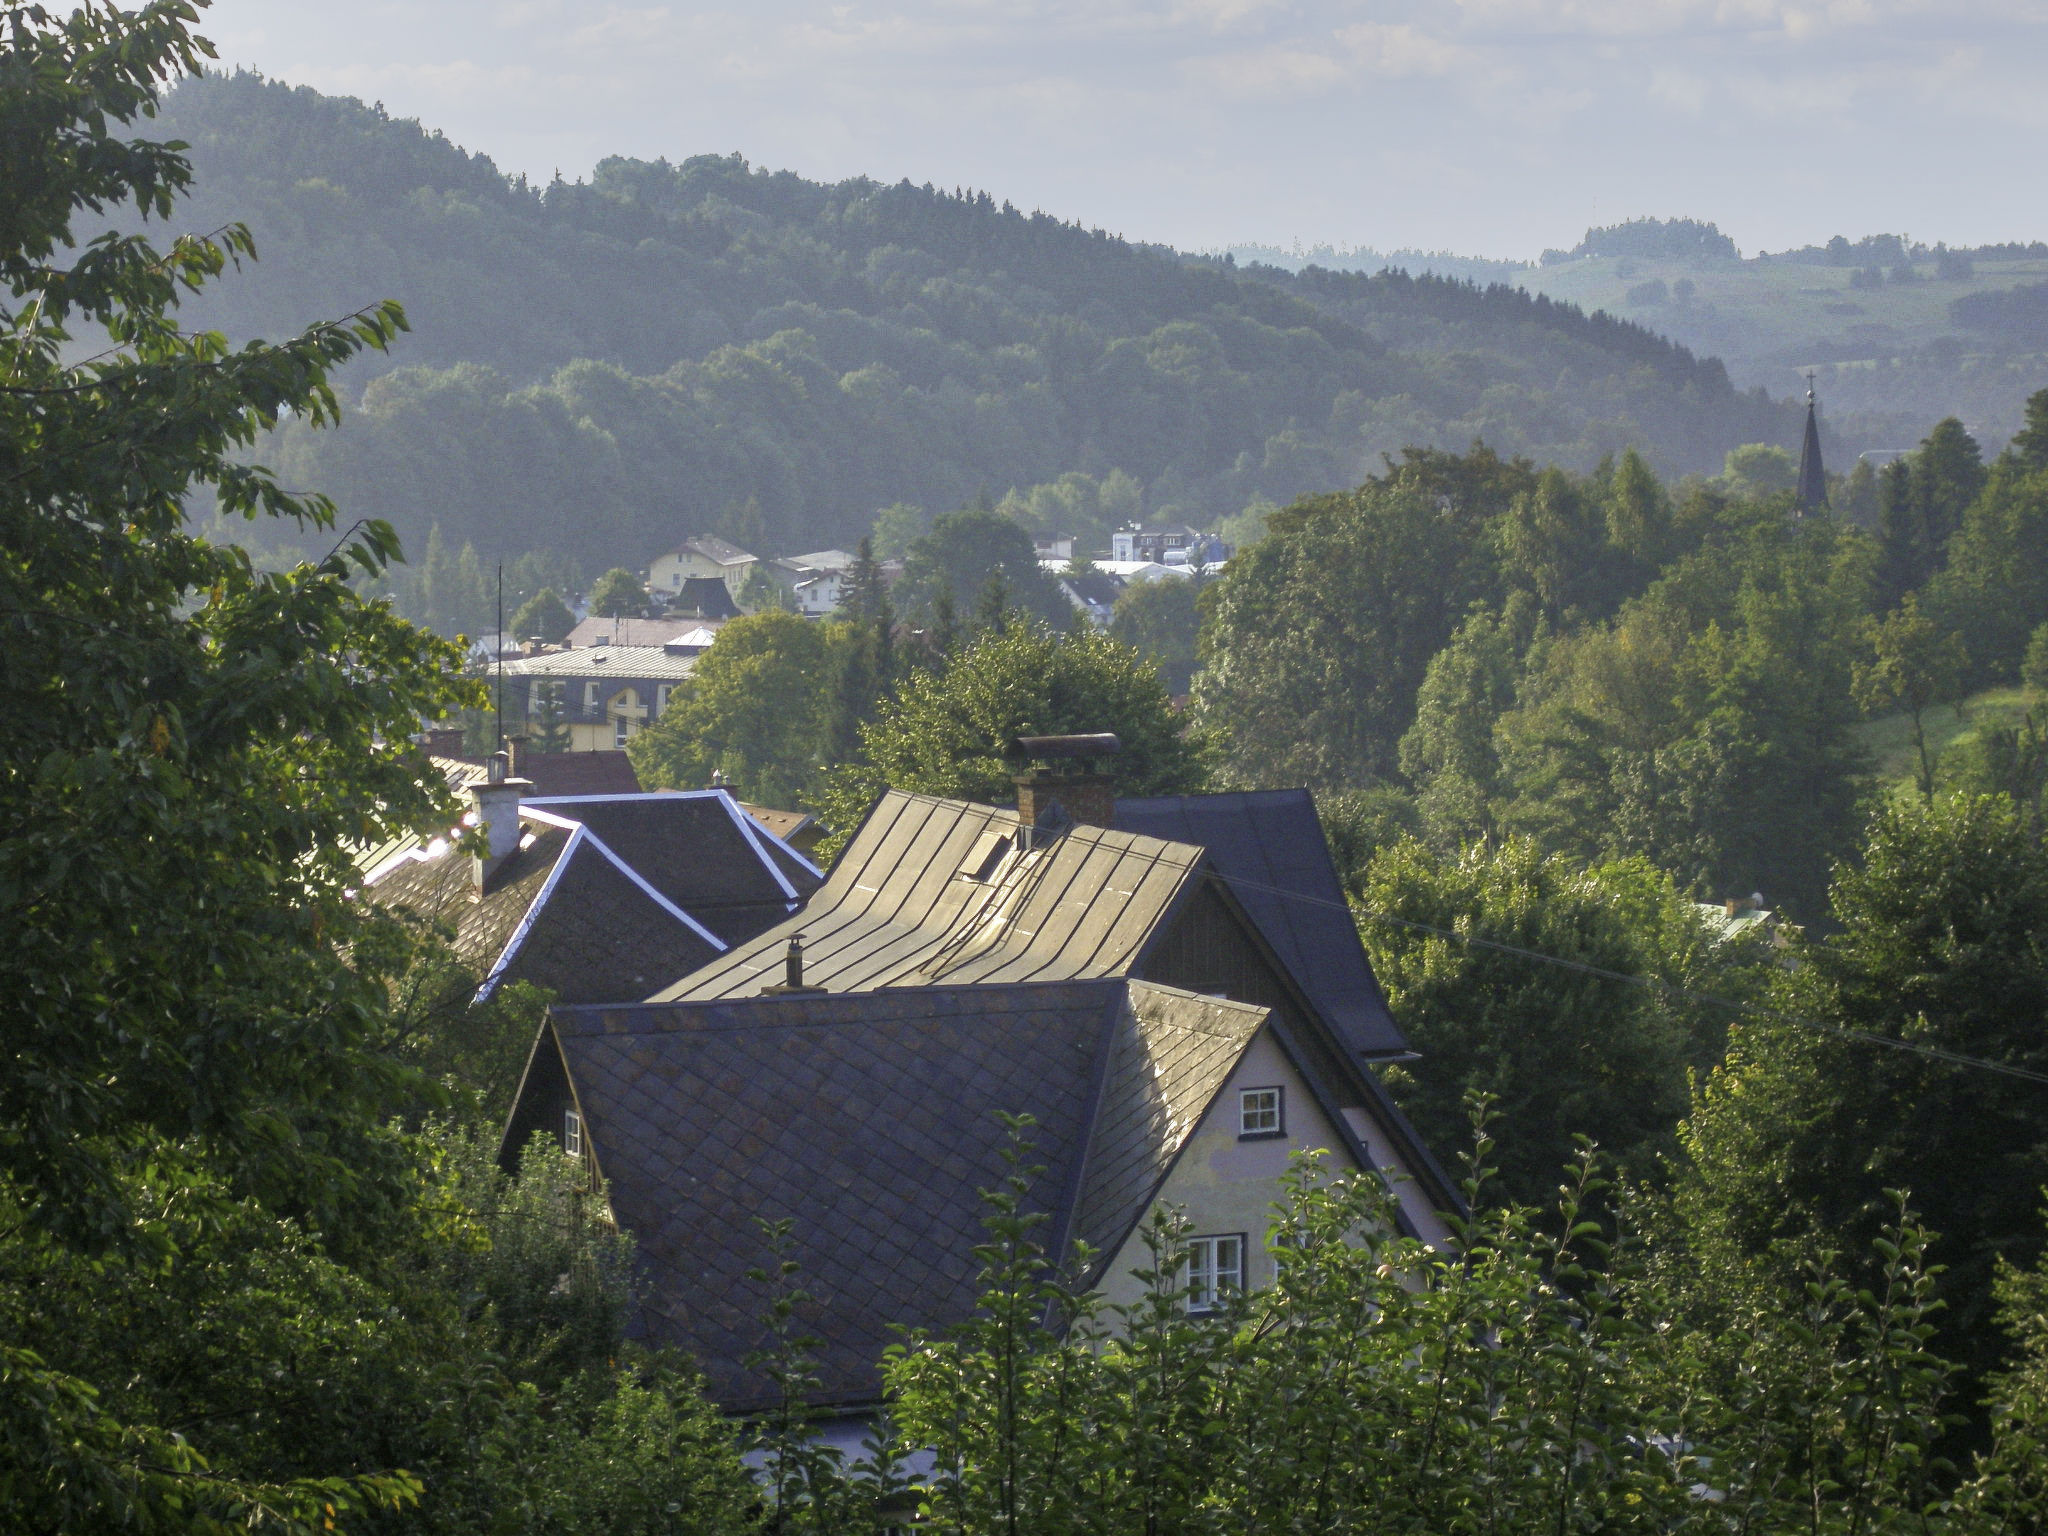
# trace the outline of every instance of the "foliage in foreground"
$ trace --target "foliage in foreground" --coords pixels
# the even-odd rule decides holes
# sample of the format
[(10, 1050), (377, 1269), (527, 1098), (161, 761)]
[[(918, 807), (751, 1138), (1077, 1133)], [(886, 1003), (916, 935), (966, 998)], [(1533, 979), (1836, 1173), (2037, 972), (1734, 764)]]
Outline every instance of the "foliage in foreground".
[[(1500, 1207), (1457, 1225), (1458, 1248), (1441, 1252), (1400, 1233), (1394, 1196), (1375, 1175), (1334, 1177), (1311, 1158), (1296, 1162), (1269, 1235), (1279, 1281), (1212, 1314), (1190, 1316), (1176, 1254), (1186, 1227), (1166, 1214), (1150, 1223), (1149, 1294), (1135, 1306), (1104, 1308), (1049, 1262), (1022, 1202), (1025, 1169), (991, 1194), (980, 1313), (953, 1333), (911, 1338), (886, 1363), (898, 1438), (936, 1454), (919, 1528), (951, 1533), (1370, 1532), (1980, 1532), (2037, 1528), (2044, 1512), (2041, 1476), (2026, 1454), (2041, 1443), (2044, 1339), (2035, 1319), (2023, 1364), (1999, 1385), (1999, 1439), (1987, 1458), (1964, 1470), (1942, 1460), (1952, 1368), (1929, 1347), (1938, 1290), (1923, 1231), (1898, 1209), (1873, 1246), (1873, 1283), (1853, 1287), (1824, 1255), (1789, 1286), (1723, 1274), (1716, 1328), (1689, 1323), (1700, 1278), (1673, 1248), (1651, 1244), (1630, 1193), (1608, 1187), (1596, 1155), (1582, 1152), (1550, 1212)], [(2040, 1285), (2014, 1278), (2015, 1317)]]

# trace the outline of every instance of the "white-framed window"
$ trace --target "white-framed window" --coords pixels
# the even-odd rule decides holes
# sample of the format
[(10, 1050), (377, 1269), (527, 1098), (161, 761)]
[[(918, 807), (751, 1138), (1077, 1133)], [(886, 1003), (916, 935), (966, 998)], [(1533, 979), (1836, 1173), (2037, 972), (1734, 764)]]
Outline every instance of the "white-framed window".
[(586, 681), (584, 695), (584, 708), (586, 712), (594, 712), (598, 707), (599, 684), (595, 681)]
[(1188, 1310), (1193, 1314), (1212, 1311), (1223, 1305), (1230, 1293), (1243, 1290), (1245, 1239), (1243, 1233), (1192, 1237), (1186, 1244), (1186, 1290)]
[(1241, 1089), (1238, 1096), (1240, 1120), (1239, 1139), (1282, 1136), (1285, 1132), (1283, 1089), (1279, 1086), (1261, 1086)]
[(631, 727), (631, 722), (625, 714), (621, 713), (614, 717), (614, 748), (622, 748), (626, 745), (630, 735)]
[(673, 685), (664, 683), (658, 685), (656, 689), (655, 706), (654, 716), (658, 717), (666, 711)]
[(584, 1154), (583, 1123), (577, 1109), (569, 1108), (564, 1110), (563, 1123), (563, 1144), (565, 1155), (580, 1159)]

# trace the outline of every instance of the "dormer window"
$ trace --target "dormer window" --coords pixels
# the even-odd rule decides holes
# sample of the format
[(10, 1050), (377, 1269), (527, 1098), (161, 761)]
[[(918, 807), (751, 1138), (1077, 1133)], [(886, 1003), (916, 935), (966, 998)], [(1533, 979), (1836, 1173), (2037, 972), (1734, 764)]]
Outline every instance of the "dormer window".
[(583, 1122), (577, 1110), (571, 1108), (564, 1110), (563, 1123), (563, 1148), (566, 1156), (581, 1159), (584, 1154)]
[(1240, 1128), (1239, 1139), (1256, 1139), (1277, 1137), (1285, 1135), (1283, 1089), (1277, 1085), (1241, 1089), (1239, 1093)]

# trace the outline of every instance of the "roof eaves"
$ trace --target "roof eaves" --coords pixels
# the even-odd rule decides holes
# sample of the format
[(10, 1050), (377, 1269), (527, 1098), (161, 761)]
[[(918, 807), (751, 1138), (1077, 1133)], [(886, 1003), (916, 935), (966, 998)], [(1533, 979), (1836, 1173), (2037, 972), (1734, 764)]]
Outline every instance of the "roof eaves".
[(573, 829), (540, 888), (474, 995), (473, 1001), (478, 1004), (488, 1002), (506, 971), (516, 958), (537, 919), (580, 845), (590, 834), (580, 823), (570, 823)]

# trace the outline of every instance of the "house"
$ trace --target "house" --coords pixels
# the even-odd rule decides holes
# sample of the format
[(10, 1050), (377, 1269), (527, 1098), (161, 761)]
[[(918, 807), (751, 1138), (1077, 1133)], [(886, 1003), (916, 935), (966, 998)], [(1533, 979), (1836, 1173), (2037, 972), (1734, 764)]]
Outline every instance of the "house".
[(1121, 578), (1098, 571), (1077, 575), (1058, 574), (1055, 579), (1060, 592), (1075, 609), (1087, 615), (1096, 628), (1106, 628), (1112, 619), (1115, 603), (1125, 584)]
[(981, 1191), (1005, 1176), (1003, 1114), (1031, 1115), (1032, 1208), (1045, 1212), (1056, 1251), (1084, 1239), (1097, 1256), (1083, 1280), (1113, 1299), (1130, 1295), (1143, 1253), (1139, 1223), (1162, 1200), (1186, 1210), (1191, 1301), (1272, 1277), (1262, 1236), (1291, 1153), (1323, 1148), (1336, 1166), (1389, 1173), (1405, 1229), (1444, 1242), (1456, 1192), (1381, 1087), (1371, 1066), (1409, 1054), (1370, 974), (1306, 792), (1113, 800), (1103, 780), (1034, 775), (1021, 780), (1015, 810), (895, 792), (883, 796), (804, 909), (637, 1004), (558, 1009), (536, 1041), (503, 1143), (507, 1159), (544, 1133), (605, 1181), (615, 1218), (635, 1234), (647, 1289), (641, 1325), (651, 1340), (688, 1350), (706, 1372), (714, 1398), (736, 1412), (764, 1405), (771, 1389), (748, 1365), (769, 1297), (744, 1277), (771, 1260), (755, 1221), (787, 1217), (807, 1302), (798, 1325), (820, 1338), (818, 1405), (856, 1413), (878, 1400), (877, 1358), (899, 1325), (943, 1327), (973, 1310)]
[(757, 562), (756, 557), (717, 536), (700, 534), (687, 539), (652, 562), (648, 574), (649, 589), (657, 600), (672, 602), (683, 593), (685, 582), (692, 579), (716, 578), (725, 586), (729, 598), (736, 600), (752, 568)]
[(795, 602), (798, 612), (811, 617), (821, 617), (836, 611), (857, 560), (856, 556), (844, 550), (830, 549), (805, 554), (778, 558), (767, 563), (768, 573)]
[(1151, 561), (1163, 563), (1166, 552), (1186, 549), (1203, 537), (1199, 531), (1185, 524), (1134, 525), (1112, 533), (1112, 558), (1118, 561)]
[[(571, 649), (587, 648), (602, 644), (618, 646), (660, 646), (689, 633), (715, 633), (724, 621), (723, 617), (700, 619), (669, 617), (657, 619), (598, 617), (593, 616), (578, 623), (566, 638), (565, 647)], [(714, 584), (722, 594), (723, 584)]]
[(506, 982), (523, 981), (545, 987), (564, 1003), (627, 1002), (643, 996), (783, 920), (822, 879), (814, 865), (745, 815), (724, 791), (535, 797), (530, 781), (509, 776), (468, 786), (489, 852), (482, 858), (462, 853), (451, 834), (396, 851), (368, 873), (363, 900), (446, 924), (453, 931), (455, 953), (482, 978), (477, 999), (486, 1000)]
[(1031, 537), (1037, 558), (1042, 562), (1048, 561), (1069, 562), (1073, 558), (1075, 541), (1072, 535), (1060, 533), (1033, 533)]
[[(1156, 561), (1138, 560), (1095, 560), (1090, 562), (1094, 573), (1111, 577), (1124, 584), (1154, 580), (1166, 577), (1184, 577), (1190, 573), (1186, 566), (1170, 566)], [(1045, 561), (1039, 567), (1057, 580), (1066, 570), (1066, 563)]]
[(780, 840), (809, 857), (827, 830), (811, 814), (801, 811), (778, 809), (741, 802), (741, 808)]
[(690, 636), (675, 635), (663, 645), (597, 645), (542, 654), (506, 662), (502, 669), (508, 709), (524, 713), (529, 722), (542, 717), (547, 688), (559, 689), (562, 724), (569, 730), (571, 751), (624, 747), (633, 735), (665, 713), (673, 687), (691, 677), (702, 649)]

